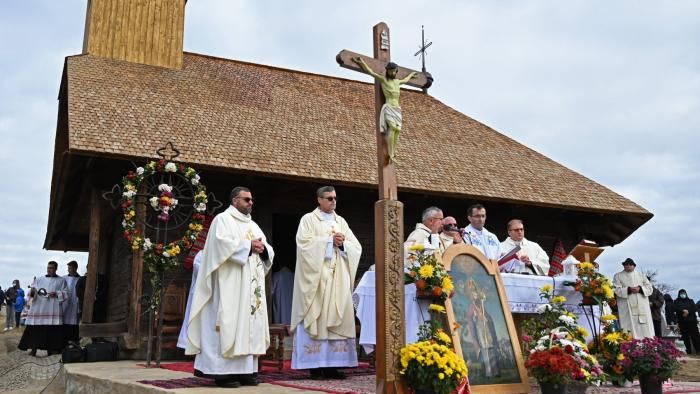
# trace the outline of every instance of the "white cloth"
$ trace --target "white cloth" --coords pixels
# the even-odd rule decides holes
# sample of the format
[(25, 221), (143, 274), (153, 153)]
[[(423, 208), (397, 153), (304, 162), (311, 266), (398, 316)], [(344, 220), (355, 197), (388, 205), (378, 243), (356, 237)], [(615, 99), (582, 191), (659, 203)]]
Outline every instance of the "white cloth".
[(438, 233), (432, 233), (430, 229), (422, 223), (417, 223), (413, 232), (411, 232), (404, 243), (404, 266), (410, 266), (414, 262), (408, 259), (411, 252), (409, 248), (415, 244), (419, 244), (423, 245), (427, 254), (431, 254), (437, 251), (441, 254), (445, 251), (445, 247)]
[(191, 284), (187, 302), (182, 326), (179, 335), (177, 345), (178, 348), (185, 349), (187, 344), (187, 330), (189, 319), (192, 301), (195, 291), (195, 287), (199, 268), (200, 268), (202, 257), (202, 250), (200, 250), (195, 256), (193, 260), (193, 268)]
[(485, 228), (478, 230), (470, 224), (465, 229), (463, 237), (466, 243), (473, 246), (483, 253), (488, 260), (497, 260), (501, 254), (500, 249), (500, 242), (496, 236)]
[(66, 275), (62, 277), (66, 280), (68, 296), (61, 304), (63, 316), (63, 324), (72, 325), (78, 325), (79, 323), (78, 317), (79, 307), (79, 300), (76, 293), (75, 287), (80, 276), (75, 276)]
[[(375, 280), (376, 276), (374, 271), (367, 271), (362, 277), (353, 294), (353, 301), (356, 308), (356, 315), (360, 322), (361, 327), (359, 339), (359, 344), (364, 348), (367, 353), (373, 352), (376, 344), (376, 303)], [(416, 289), (415, 284), (405, 284), (404, 294), (405, 310), (405, 321), (406, 343), (414, 343), (418, 341), (418, 334), (419, 326), (430, 319), (430, 315), (428, 311), (428, 306), (431, 300), (416, 299)]]
[[(291, 319), (292, 330), (297, 331), (301, 328), (306, 331), (304, 335), (295, 334), (295, 339), (302, 338), (300, 344), (305, 344), (303, 338), (307, 336), (314, 340), (314, 346), (325, 341), (355, 339), (355, 322), (351, 294), (362, 249), (360, 244), (343, 218), (335, 213), (324, 213), (318, 208), (302, 217), (296, 236), (297, 256)], [(292, 355), (292, 368), (311, 368), (322, 367), (328, 362), (322, 361), (324, 353), (319, 354), (296, 348)], [(345, 237), (342, 249), (333, 246), (331, 258), (326, 258), (329, 243), (336, 232), (341, 232)], [(314, 349), (322, 352), (326, 349), (332, 352), (339, 349), (329, 343)], [(357, 363), (355, 351), (355, 361), (345, 365), (352, 366)], [(328, 352), (327, 356), (333, 358), (333, 354)]]
[[(249, 215), (243, 214), (231, 206), (214, 218), (207, 236), (193, 296), (187, 334), (186, 354), (196, 354), (195, 368), (206, 374), (217, 375), (251, 373), (249, 367), (257, 355), (265, 354), (270, 342), (265, 295), (265, 275), (271, 267), (274, 254), (262, 231)], [(269, 259), (263, 261), (260, 255), (251, 253), (253, 239), (263, 239)]]
[[(63, 325), (63, 315), (60, 304), (68, 297), (68, 290), (66, 282), (64, 278), (59, 276), (52, 277), (44, 276), (36, 279), (33, 289), (35, 290), (35, 295), (33, 299), (32, 306), (26, 320), (26, 325)], [(56, 297), (49, 298), (48, 296), (43, 296), (38, 294), (39, 290), (43, 289), (48, 293), (56, 292)]]
[(294, 273), (285, 267), (279, 271), (272, 274), (272, 292), (273, 305), (272, 322), (275, 324), (280, 324), (291, 325), (291, 314), (293, 295), (294, 277)]
[(303, 327), (303, 323), (299, 323), (298, 327), (294, 330), (292, 357), (291, 368), (296, 369), (304, 369), (328, 367), (358, 367), (357, 351), (354, 338), (330, 340), (318, 340), (311, 338)]
[(397, 106), (393, 106), (386, 104), (384, 104), (381, 109), (379, 123), (380, 121), (380, 132), (384, 134), (389, 131), (389, 127), (386, 121), (389, 121), (396, 125), (396, 127), (400, 130), (402, 126), (402, 117), (401, 108)]
[[(524, 273), (547, 276), (550, 268), (549, 259), (546, 253), (537, 243), (530, 241), (525, 238), (519, 242), (515, 241), (509, 237), (500, 244), (500, 253), (499, 258), (513, 250), (516, 246), (520, 246), (521, 249), (517, 253), (519, 265), (519, 271), (515, 273)], [(525, 263), (520, 260), (522, 256), (528, 256), (532, 264), (531, 268), (526, 266)]]
[(537, 308), (547, 303), (539, 297), (539, 290), (545, 285), (552, 285), (554, 296), (564, 296), (567, 300), (564, 304), (564, 308), (576, 315), (578, 324), (589, 332), (588, 341), (592, 340), (592, 333), (600, 331), (600, 321), (601, 311), (598, 306), (593, 306), (591, 310), (587, 305), (586, 310), (580, 305), (582, 301), (582, 295), (572, 287), (563, 283), (570, 282), (570, 278), (541, 276), (500, 273), (503, 282), (511, 313), (537, 313)]
[[(614, 291), (617, 297), (619, 321), (622, 328), (631, 332), (632, 336), (636, 339), (641, 339), (654, 336), (653, 322), (648, 297), (653, 293), (653, 287), (645, 276), (637, 270), (630, 272), (622, 271), (615, 274), (613, 279)], [(628, 287), (635, 287), (641, 286), (642, 291), (636, 294), (628, 293)]]

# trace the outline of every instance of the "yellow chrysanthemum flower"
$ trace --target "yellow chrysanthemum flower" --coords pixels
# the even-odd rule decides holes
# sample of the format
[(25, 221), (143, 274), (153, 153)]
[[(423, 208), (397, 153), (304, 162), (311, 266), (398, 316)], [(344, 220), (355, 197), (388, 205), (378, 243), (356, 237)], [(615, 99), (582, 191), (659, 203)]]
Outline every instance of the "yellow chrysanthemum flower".
[(553, 288), (552, 285), (544, 285), (540, 290), (540, 292), (544, 293), (548, 293), (552, 291)]
[(424, 245), (420, 243), (416, 243), (409, 247), (409, 250), (414, 251), (423, 251), (424, 249)]
[(619, 355), (618, 353), (617, 360), (620, 361), (624, 360), (625, 356), (624, 358), (624, 354), (620, 353)]
[(447, 277), (444, 277), (441, 283), (441, 287), (442, 287), (444, 291), (448, 292), (448, 293), (453, 291), (454, 289), (454, 285), (451, 278), (449, 276), (445, 276)]
[(613, 332), (608, 334), (607, 334), (604, 339), (604, 341), (609, 342), (607, 343), (615, 344), (619, 343), (621, 338), (619, 333), (617, 332)]
[(444, 332), (440, 331), (442, 332), (438, 332), (437, 336), (439, 340), (440, 340), (445, 343), (451, 343), (451, 339), (449, 335), (448, 335)]
[(563, 303), (567, 301), (566, 297), (562, 296), (556, 296), (552, 298), (552, 302), (555, 303)]
[(617, 320), (617, 317), (614, 315), (610, 314), (606, 314), (601, 317), (601, 320), (606, 321), (612, 321)]
[(580, 262), (579, 270), (592, 270), (594, 269), (594, 265), (592, 263), (588, 262), (582, 262), (581, 264)]
[(433, 266), (429, 265), (425, 264), (427, 265), (422, 265), (419, 270), (419, 273), (422, 278), (429, 278), (433, 276), (434, 270)]
[(585, 337), (588, 337), (588, 332), (583, 327), (579, 326), (577, 327), (577, 331), (581, 336)]
[(444, 307), (440, 305), (436, 304), (430, 304), (428, 309), (431, 311), (434, 311), (440, 313), (446, 313), (446, 311)]

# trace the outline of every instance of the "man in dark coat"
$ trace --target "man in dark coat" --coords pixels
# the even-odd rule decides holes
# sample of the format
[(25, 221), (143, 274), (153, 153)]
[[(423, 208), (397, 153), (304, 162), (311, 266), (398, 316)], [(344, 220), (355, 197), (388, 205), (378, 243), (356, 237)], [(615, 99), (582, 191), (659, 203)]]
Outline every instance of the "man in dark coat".
[(678, 298), (674, 302), (674, 308), (678, 322), (682, 338), (685, 345), (687, 354), (693, 354), (693, 346), (696, 354), (700, 353), (700, 332), (698, 331), (697, 310), (695, 302), (687, 296), (687, 293), (685, 289), (681, 289), (678, 294)]
[(666, 321), (667, 325), (677, 324), (677, 321), (673, 307), (673, 299), (671, 295), (667, 293), (665, 295), (664, 293), (665, 309), (665, 313)]
[(661, 310), (664, 304), (664, 296), (654, 285), (652, 294), (649, 296), (649, 300), (653, 323), (655, 336), (661, 338), (662, 336), (662, 314)]

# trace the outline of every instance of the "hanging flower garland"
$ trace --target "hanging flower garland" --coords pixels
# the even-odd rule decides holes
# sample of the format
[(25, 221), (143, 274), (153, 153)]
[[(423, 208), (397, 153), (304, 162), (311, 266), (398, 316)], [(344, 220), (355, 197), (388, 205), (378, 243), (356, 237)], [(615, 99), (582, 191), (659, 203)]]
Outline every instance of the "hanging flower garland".
[[(179, 263), (178, 256), (191, 248), (203, 226), (208, 201), (205, 186), (200, 183), (200, 177), (194, 169), (181, 164), (161, 160), (150, 162), (143, 167), (139, 167), (134, 171), (130, 171), (122, 179), (123, 191), (121, 199), (121, 207), (123, 211), (123, 219), (122, 224), (124, 237), (128, 240), (133, 250), (143, 250), (144, 260), (150, 272), (154, 274), (162, 273), (165, 269), (177, 267)], [(135, 218), (136, 214), (136, 204), (135, 197), (142, 181), (150, 176), (159, 173), (173, 173), (181, 175), (192, 184), (194, 190), (193, 203), (193, 213), (183, 236), (179, 239), (169, 243), (154, 243), (138, 230)], [(173, 197), (172, 186), (168, 184), (159, 184), (158, 189), (158, 196), (154, 196), (149, 199), (149, 207), (158, 213), (157, 220), (167, 222), (170, 218), (170, 214), (179, 207), (177, 199)]]

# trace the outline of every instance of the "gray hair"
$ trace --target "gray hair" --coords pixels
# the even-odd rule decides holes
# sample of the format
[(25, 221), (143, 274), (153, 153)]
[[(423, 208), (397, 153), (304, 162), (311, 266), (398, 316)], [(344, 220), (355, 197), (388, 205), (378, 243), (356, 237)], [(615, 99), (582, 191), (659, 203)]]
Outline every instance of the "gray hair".
[(318, 198), (322, 198), (326, 192), (327, 193), (334, 192), (335, 190), (333, 186), (324, 186), (317, 189), (316, 194)]
[(517, 223), (518, 223), (524, 226), (524, 224), (522, 220), (520, 219), (511, 219), (507, 224), (507, 230), (510, 230), (513, 225)]
[(437, 213), (443, 211), (439, 208), (434, 206), (432, 206), (425, 209), (422, 214), (421, 221), (424, 222), (431, 218)]

